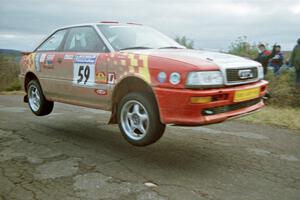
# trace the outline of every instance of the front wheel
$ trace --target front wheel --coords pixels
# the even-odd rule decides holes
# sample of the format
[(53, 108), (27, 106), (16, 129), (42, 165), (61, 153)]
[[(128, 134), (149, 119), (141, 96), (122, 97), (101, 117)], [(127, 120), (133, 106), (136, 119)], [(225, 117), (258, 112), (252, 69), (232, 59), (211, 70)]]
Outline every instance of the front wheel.
[(159, 117), (159, 111), (155, 99), (152, 95), (145, 93), (128, 93), (120, 102), (118, 109), (118, 117), (119, 127), (125, 139), (132, 144), (136, 146), (145, 146), (153, 143), (157, 141), (163, 134), (165, 129), (165, 125), (160, 122)]

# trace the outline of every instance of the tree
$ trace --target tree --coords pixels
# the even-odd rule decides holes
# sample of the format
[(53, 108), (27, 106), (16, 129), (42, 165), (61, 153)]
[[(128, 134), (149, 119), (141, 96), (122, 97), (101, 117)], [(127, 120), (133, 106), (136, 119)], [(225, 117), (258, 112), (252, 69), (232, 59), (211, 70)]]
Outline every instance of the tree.
[(232, 54), (244, 57), (247, 57), (253, 59), (257, 56), (258, 52), (258, 51), (257, 47), (255, 43), (251, 44), (247, 41), (247, 37), (245, 36), (240, 36), (242, 37), (238, 37), (234, 42), (232, 42), (229, 48), (229, 53)]
[(183, 37), (177, 36), (176, 35), (175, 41), (177, 42), (183, 46), (184, 46), (189, 49), (193, 49), (194, 47), (194, 41), (186, 38), (186, 36), (181, 36)]

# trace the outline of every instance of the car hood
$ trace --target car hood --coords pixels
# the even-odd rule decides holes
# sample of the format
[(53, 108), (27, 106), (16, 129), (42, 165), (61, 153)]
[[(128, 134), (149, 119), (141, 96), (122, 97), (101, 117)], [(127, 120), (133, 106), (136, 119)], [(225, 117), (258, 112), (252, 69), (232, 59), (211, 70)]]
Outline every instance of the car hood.
[(261, 66), (259, 63), (249, 59), (225, 53), (214, 52), (210, 51), (197, 50), (183, 49), (150, 49), (148, 50), (135, 50), (130, 52), (141, 54), (146, 54), (152, 56), (161, 57), (179, 61), (191, 64), (198, 67), (216, 65), (222, 69), (227, 68), (239, 68), (248, 67)]

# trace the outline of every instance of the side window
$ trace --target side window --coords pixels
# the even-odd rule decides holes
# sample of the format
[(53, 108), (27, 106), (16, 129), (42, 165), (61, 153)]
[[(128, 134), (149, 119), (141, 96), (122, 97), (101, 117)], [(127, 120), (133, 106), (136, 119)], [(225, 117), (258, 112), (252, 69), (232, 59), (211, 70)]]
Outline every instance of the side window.
[(74, 28), (71, 28), (66, 40), (64, 47), (64, 51), (75, 52), (106, 52), (106, 49), (107, 50), (105, 45), (95, 30), (91, 27), (78, 27)]
[(37, 50), (40, 51), (54, 51), (58, 50), (62, 42), (67, 30), (61, 30), (59, 31), (58, 31), (48, 38)]

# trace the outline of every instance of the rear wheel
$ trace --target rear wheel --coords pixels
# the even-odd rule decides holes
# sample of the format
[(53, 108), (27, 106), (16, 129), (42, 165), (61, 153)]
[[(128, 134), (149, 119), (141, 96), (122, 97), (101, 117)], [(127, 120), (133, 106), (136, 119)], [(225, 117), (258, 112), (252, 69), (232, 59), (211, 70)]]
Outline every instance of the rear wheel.
[(28, 104), (31, 110), (34, 114), (38, 116), (42, 116), (50, 114), (52, 112), (54, 104), (53, 101), (50, 101), (46, 100), (43, 93), (39, 83), (35, 80), (31, 80), (28, 84), (27, 89), (28, 100)]
[(132, 144), (136, 146), (145, 146), (153, 143), (157, 141), (163, 134), (165, 129), (165, 125), (160, 122), (159, 113), (156, 102), (153, 96), (145, 93), (128, 93), (120, 102), (118, 109), (118, 117), (119, 127), (125, 139)]

